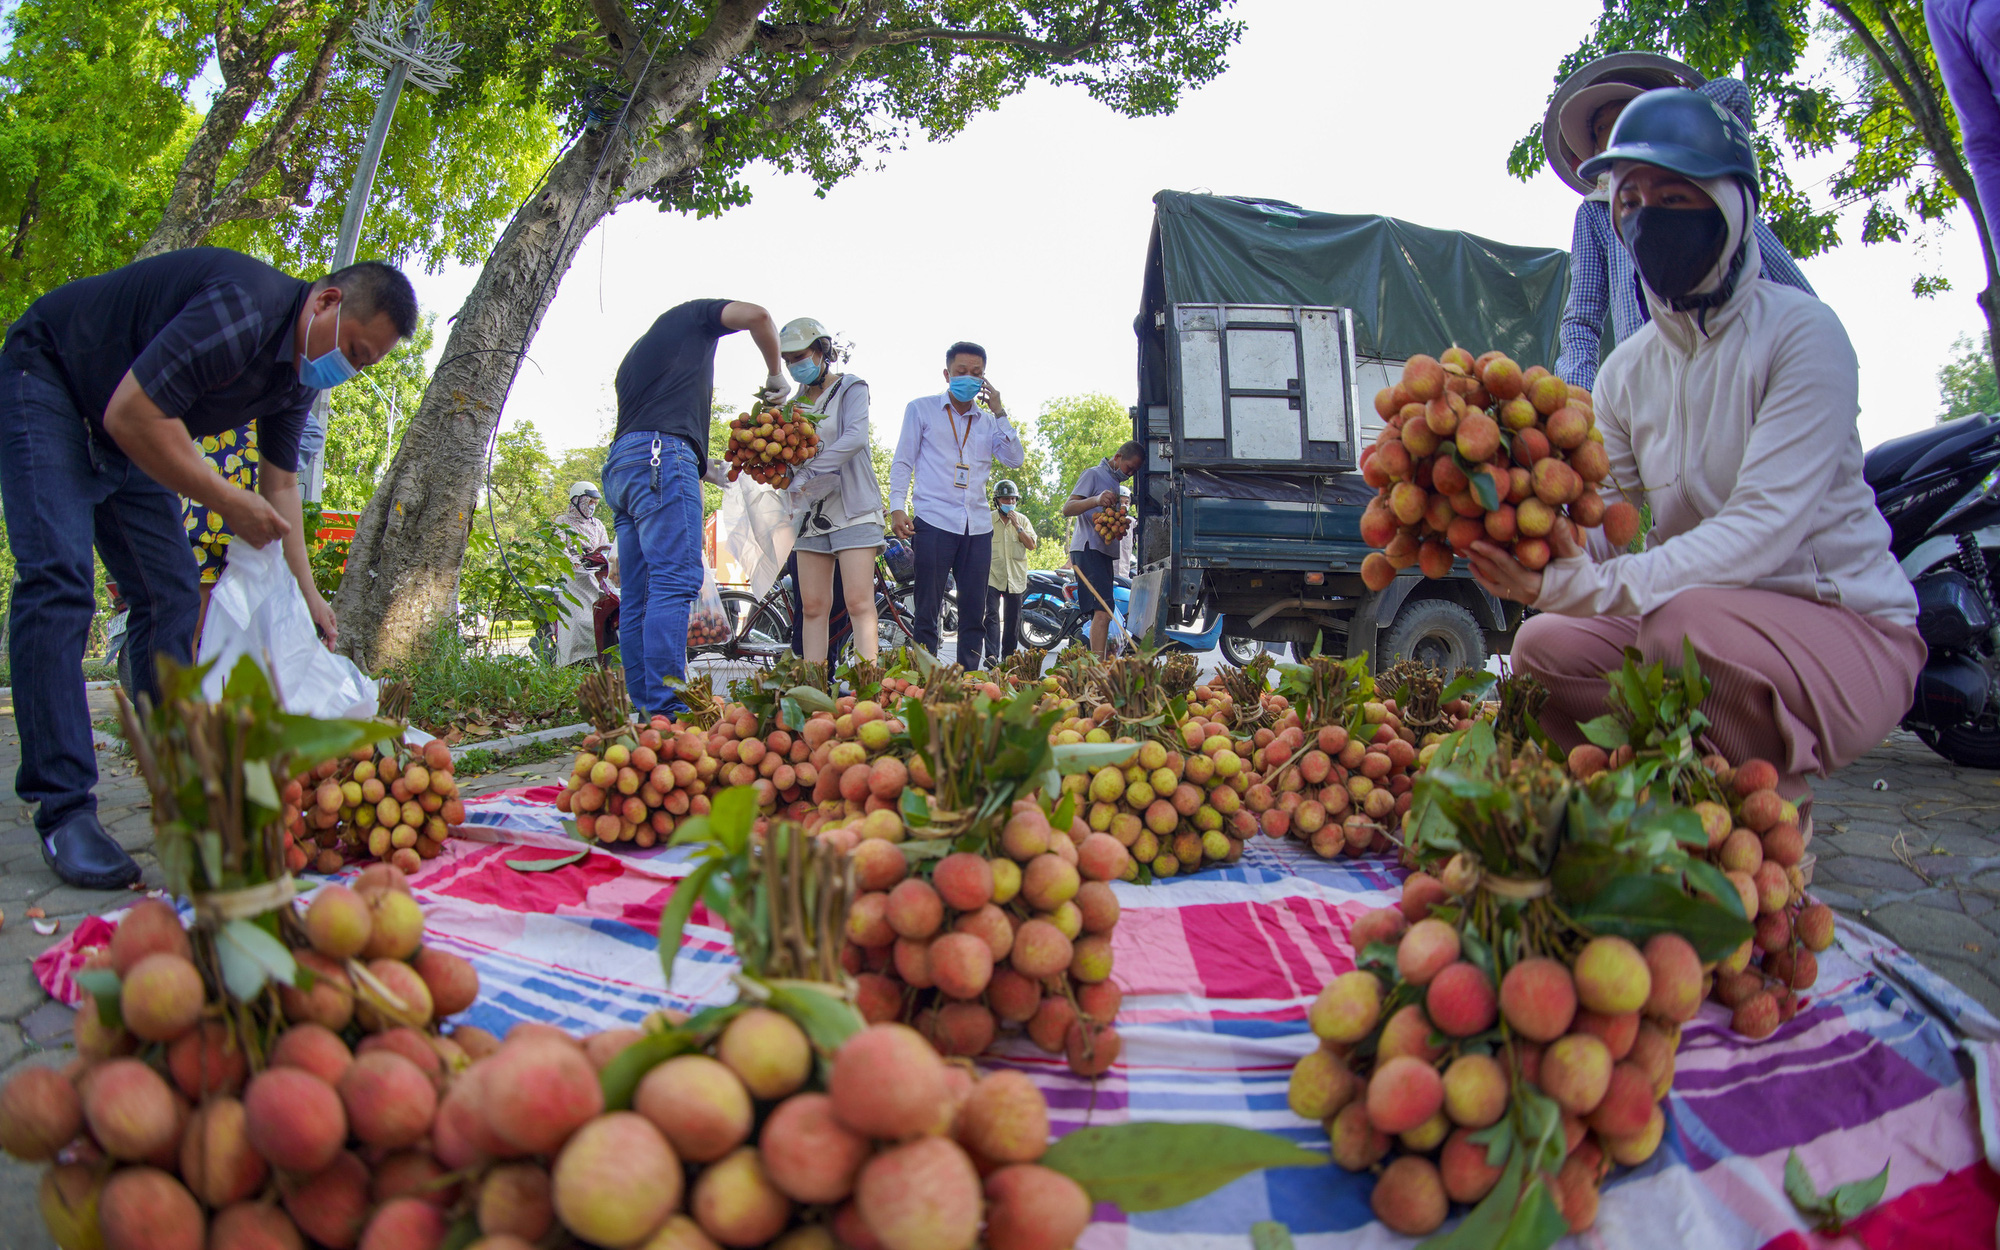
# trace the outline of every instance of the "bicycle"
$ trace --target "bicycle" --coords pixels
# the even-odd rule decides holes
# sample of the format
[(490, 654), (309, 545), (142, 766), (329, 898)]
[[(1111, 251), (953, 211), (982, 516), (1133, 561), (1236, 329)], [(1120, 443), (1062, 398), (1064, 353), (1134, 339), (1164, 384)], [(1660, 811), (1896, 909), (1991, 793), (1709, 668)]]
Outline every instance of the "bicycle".
[[(732, 625), (732, 636), (725, 642), (693, 650), (690, 655), (712, 655), (722, 659), (768, 665), (790, 649), (794, 630), (792, 578), (782, 575), (761, 598), (741, 590), (727, 589), (719, 592)], [(878, 622), (878, 646), (883, 653), (909, 644), (914, 638), (912, 593), (896, 584), (883, 557), (878, 556), (873, 574)], [(836, 627), (829, 631), (828, 655), (837, 665), (851, 648), (852, 636), (844, 608), (835, 609)]]

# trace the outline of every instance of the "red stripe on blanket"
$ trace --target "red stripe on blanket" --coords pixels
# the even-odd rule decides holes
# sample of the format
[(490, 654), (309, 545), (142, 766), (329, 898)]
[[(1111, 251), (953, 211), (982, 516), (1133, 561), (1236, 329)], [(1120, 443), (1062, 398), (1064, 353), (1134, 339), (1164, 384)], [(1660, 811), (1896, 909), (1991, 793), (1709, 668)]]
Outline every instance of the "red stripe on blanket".
[(1917, 1186), (1876, 1207), (1846, 1227), (1844, 1239), (1836, 1240), (1791, 1231), (1765, 1243), (1761, 1250), (1814, 1250), (1831, 1245), (1859, 1243), (1868, 1250), (1993, 1250), (1996, 1244), (1996, 1220), (2000, 1220), (2000, 1176), (1983, 1161), (1930, 1184)]

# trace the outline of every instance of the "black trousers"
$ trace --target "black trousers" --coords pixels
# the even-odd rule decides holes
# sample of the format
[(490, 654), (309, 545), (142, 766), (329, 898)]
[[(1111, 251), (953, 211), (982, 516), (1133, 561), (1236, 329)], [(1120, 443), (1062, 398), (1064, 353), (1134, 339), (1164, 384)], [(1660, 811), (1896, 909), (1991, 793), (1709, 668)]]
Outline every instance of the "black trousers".
[(939, 624), (948, 578), (954, 578), (960, 594), (957, 663), (968, 672), (980, 668), (985, 654), (986, 631), (984, 613), (975, 611), (975, 602), (968, 600), (967, 589), (986, 586), (989, 574), (992, 538), (991, 532), (976, 535), (949, 532), (918, 518), (915, 522), (915, 640), (936, 656), (940, 645)]
[(1019, 624), (1023, 595), (1008, 593), (996, 588), (988, 586), (984, 625), (985, 636), (990, 646), (998, 646), (992, 657), (996, 660), (1004, 659), (1017, 652), (1019, 640)]

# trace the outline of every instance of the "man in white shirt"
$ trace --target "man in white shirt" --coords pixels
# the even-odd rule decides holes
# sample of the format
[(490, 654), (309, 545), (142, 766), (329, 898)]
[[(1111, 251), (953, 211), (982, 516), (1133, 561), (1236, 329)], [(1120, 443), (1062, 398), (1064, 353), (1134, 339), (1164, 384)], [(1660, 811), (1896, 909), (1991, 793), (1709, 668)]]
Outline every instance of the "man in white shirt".
[[(986, 650), (983, 599), (991, 558), (992, 523), (987, 501), (987, 481), (994, 461), (1014, 469), (1025, 463), (1024, 446), (1008, 420), (1000, 394), (985, 378), (986, 352), (979, 344), (958, 341), (947, 352), (945, 392), (909, 402), (892, 464), (890, 491), (892, 532), (913, 542), (916, 555), (914, 640), (936, 655), (939, 648), (939, 620), (948, 579), (955, 579), (960, 596), (958, 661), (968, 672), (979, 668)], [(904, 506), (914, 487), (915, 522)]]

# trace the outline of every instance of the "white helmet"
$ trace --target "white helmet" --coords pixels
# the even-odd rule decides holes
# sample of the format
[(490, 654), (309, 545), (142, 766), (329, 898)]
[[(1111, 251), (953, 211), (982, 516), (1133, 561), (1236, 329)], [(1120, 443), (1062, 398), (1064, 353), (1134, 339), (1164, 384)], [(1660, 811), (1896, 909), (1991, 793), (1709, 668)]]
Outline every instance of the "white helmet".
[(599, 488), (593, 483), (586, 481), (579, 481), (570, 486), (568, 497), (572, 503), (578, 498), (585, 496), (601, 501), (602, 497)]
[(808, 317), (800, 317), (789, 322), (780, 330), (779, 347), (781, 352), (803, 351), (822, 338), (831, 338), (830, 333), (819, 320)]

